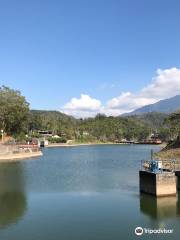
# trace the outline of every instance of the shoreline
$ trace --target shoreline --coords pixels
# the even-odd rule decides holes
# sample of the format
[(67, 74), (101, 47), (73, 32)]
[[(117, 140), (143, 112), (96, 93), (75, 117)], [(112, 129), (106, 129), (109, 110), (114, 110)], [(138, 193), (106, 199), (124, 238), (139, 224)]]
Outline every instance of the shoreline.
[(4, 155), (0, 155), (0, 163), (7, 162), (13, 162), (21, 160), (25, 160), (27, 159), (39, 157), (43, 155), (41, 151), (37, 151), (39, 152), (24, 153), (8, 154)]
[[(35, 152), (19, 153), (13, 154), (9, 154), (1, 155), (0, 153), (0, 163), (7, 162), (14, 162), (18, 161), (27, 160), (31, 158), (35, 158), (39, 157), (43, 155), (42, 151), (39, 151)], [(108, 142), (106, 143), (74, 143), (70, 144), (64, 143), (50, 144), (47, 146), (45, 147), (50, 148), (61, 148), (66, 147), (64, 148), (74, 147), (87, 146), (110, 145), (132, 145), (132, 143), (112, 143)], [(157, 145), (161, 148), (163, 148), (165, 144), (159, 144)], [(133, 145), (141, 145), (139, 144), (137, 144), (133, 143)], [(147, 145), (147, 144), (141, 144), (143, 145)], [(155, 145), (154, 143), (153, 145)]]
[(57, 144), (50, 144), (46, 146), (46, 148), (61, 147), (72, 147), (85, 146), (89, 146), (93, 145), (91, 146), (95, 145), (93, 146), (100, 145), (130, 145), (130, 143), (82, 143), (66, 144), (59, 143)]
[(137, 143), (139, 144), (133, 143), (75, 143), (71, 144), (65, 143), (57, 143), (53, 144), (50, 144), (45, 147), (46, 148), (51, 148), (66, 147), (71, 147), (86, 146), (91, 146), (95, 145), (93, 146), (100, 145), (132, 145), (130, 144), (135, 145), (150, 145), (162, 147), (166, 146), (167, 145), (163, 143), (161, 144), (141, 144)]

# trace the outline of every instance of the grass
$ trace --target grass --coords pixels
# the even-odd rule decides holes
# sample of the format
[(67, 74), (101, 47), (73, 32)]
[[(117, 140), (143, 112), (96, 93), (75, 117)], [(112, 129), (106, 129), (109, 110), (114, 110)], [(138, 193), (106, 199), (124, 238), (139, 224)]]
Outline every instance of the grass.
[(168, 160), (173, 159), (180, 160), (180, 148), (178, 148), (174, 149), (164, 150), (157, 153), (155, 153), (155, 157), (159, 159), (160, 160), (166, 160), (166, 159)]

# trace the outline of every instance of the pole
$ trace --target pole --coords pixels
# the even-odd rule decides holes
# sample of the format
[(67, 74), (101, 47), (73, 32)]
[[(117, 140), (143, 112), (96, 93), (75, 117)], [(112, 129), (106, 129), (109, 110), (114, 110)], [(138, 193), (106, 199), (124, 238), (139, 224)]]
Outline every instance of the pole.
[(153, 149), (151, 149), (151, 160), (153, 160)]
[(3, 136), (4, 132), (2, 128), (1, 131), (2, 142), (3, 144), (3, 139), (4, 141)]

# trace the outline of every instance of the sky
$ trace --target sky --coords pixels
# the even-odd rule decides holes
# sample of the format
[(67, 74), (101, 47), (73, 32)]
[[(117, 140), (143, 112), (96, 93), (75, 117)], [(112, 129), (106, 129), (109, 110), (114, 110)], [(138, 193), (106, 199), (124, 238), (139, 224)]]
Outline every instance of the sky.
[(174, 0), (58, 0), (0, 0), (0, 86), (5, 85), (20, 90), (30, 104), (31, 109), (57, 110), (78, 117), (87, 117), (102, 113), (115, 116), (158, 101), (167, 98), (180, 94), (180, 0)]

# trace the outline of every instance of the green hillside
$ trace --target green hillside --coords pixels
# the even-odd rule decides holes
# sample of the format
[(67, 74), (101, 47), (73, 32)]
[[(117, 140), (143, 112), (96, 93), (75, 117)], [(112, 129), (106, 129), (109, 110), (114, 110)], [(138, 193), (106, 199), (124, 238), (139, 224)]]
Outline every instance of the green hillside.
[(160, 113), (150, 113), (138, 116), (116, 117), (108, 117), (104, 115), (98, 114), (96, 117), (92, 118), (83, 119), (79, 120), (56, 111), (44, 111), (34, 110), (30, 112), (29, 130), (35, 131), (40, 129), (43, 130), (53, 130), (54, 134), (58, 134), (65, 133), (68, 139), (75, 139), (81, 142), (91, 142), (95, 141), (106, 142), (117, 142), (123, 139), (139, 141), (148, 138), (152, 132), (159, 132), (160, 135), (164, 140), (169, 137), (168, 133), (168, 129), (165, 123), (165, 120), (168, 115)]

